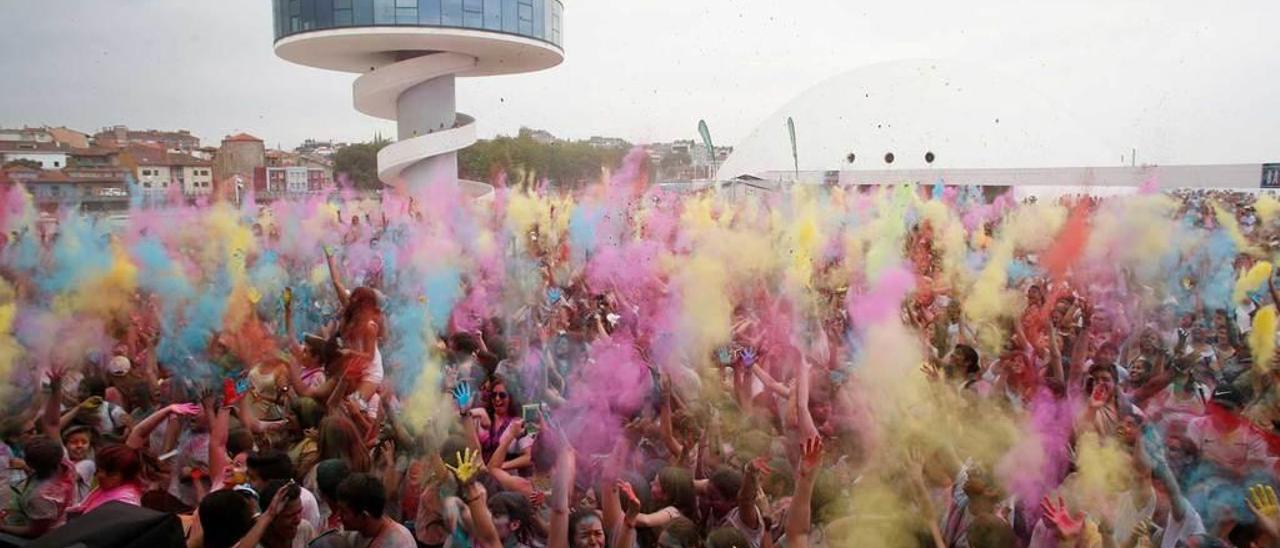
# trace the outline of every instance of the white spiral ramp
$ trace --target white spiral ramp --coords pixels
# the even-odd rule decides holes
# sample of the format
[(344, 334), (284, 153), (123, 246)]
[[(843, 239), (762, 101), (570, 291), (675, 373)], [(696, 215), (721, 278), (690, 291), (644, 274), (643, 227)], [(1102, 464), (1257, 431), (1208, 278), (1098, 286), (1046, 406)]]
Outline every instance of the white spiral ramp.
[(402, 180), (415, 185), (457, 181), (470, 196), (481, 197), (493, 191), (489, 184), (458, 180), (457, 152), (477, 142), (474, 118), (456, 111), (455, 78), (534, 72), (555, 66), (564, 61), (561, 47), (534, 38), (470, 29), (419, 27), (359, 27), (312, 31), (285, 37), (276, 42), (276, 54), (287, 60), (305, 65), (361, 74), (353, 84), (354, 107), (360, 112), (378, 118), (397, 121), (398, 141), (383, 148), (378, 155), (378, 177), (386, 185)]

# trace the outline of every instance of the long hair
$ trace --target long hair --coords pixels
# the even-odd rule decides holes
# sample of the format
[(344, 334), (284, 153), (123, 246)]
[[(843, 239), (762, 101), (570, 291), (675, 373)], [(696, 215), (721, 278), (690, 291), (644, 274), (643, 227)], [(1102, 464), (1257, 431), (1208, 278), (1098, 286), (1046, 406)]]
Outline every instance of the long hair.
[(299, 429), (304, 431), (310, 428), (317, 428), (324, 417), (325, 412), (323, 407), (315, 399), (307, 397), (301, 397), (296, 399), (291, 403), (290, 408), (297, 420)]
[(698, 520), (697, 500), (692, 473), (687, 468), (668, 466), (658, 472), (658, 482), (662, 489), (666, 504), (674, 507), (691, 520)]
[(378, 303), (378, 295), (376, 291), (370, 288), (361, 286), (352, 291), (342, 315), (342, 326), (344, 330), (358, 321), (365, 319), (376, 321), (382, 314)]
[(318, 444), (319, 460), (338, 459), (346, 461), (350, 466), (352, 472), (367, 472), (371, 467), (371, 458), (364, 446), (363, 439), (354, 423), (349, 419), (340, 415), (330, 415), (321, 420)]
[[(496, 387), (500, 385), (506, 389), (508, 407), (507, 408), (507, 417), (516, 417), (521, 411), (521, 404), (514, 390), (517, 387), (501, 376), (493, 375), (488, 383), (488, 390), (491, 391)], [(486, 403), (486, 410), (492, 418), (496, 418), (495, 407), (491, 396)], [(495, 434), (501, 434), (500, 431)], [(493, 428), (496, 428), (496, 424)]]

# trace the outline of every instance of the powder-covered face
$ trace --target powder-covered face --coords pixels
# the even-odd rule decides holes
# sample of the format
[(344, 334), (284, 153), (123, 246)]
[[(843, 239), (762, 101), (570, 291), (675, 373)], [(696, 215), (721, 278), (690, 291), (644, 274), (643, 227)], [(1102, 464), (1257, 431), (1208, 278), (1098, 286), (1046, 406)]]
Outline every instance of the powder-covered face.
[(91, 442), (90, 435), (86, 432), (78, 432), (67, 437), (65, 442), (69, 458), (73, 461), (81, 461), (88, 457), (91, 447)]
[(604, 548), (606, 539), (603, 525), (599, 518), (592, 515), (581, 520), (577, 523), (573, 534), (574, 548)]

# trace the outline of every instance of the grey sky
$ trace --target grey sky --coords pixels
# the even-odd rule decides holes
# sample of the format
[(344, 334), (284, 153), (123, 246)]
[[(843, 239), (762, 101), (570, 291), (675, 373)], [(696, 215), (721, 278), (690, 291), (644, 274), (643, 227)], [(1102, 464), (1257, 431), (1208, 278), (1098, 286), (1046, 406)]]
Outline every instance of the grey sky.
[[(1137, 147), (1163, 150), (1165, 164), (1184, 157), (1225, 161), (1279, 160), (1280, 98), (1280, 2), (1095, 1), (1049, 2), (1030, 0), (950, 2), (818, 0), (565, 0), (565, 64), (543, 73), (467, 80), (459, 85), (459, 109), (477, 117), (482, 136), (512, 132), (521, 125), (545, 128), (562, 137), (619, 136), (638, 142), (693, 137), (697, 119), (706, 117), (720, 143), (733, 144), (792, 98), (822, 80), (869, 63), (908, 58), (952, 58), (980, 62), (1019, 74), (1098, 131), (1124, 133)], [(6, 83), (0, 103), (0, 125), (62, 124), (88, 131), (119, 122), (138, 128), (189, 128), (208, 143), (238, 130), (290, 147), (307, 137), (364, 140), (378, 130), (393, 136), (393, 125), (358, 114), (351, 108), (351, 75), (292, 65), (273, 56), (269, 0), (5, 0), (0, 6), (0, 71)]]

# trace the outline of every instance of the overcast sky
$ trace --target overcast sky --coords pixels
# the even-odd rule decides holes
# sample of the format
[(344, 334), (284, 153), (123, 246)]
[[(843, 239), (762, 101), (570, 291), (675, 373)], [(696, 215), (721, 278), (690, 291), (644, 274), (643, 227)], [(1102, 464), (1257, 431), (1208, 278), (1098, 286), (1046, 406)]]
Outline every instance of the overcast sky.
[[(639, 143), (694, 137), (698, 118), (707, 119), (719, 143), (731, 144), (746, 137), (764, 118), (810, 87), (830, 77), (867, 64), (898, 59), (939, 58), (977, 62), (1017, 74), (1104, 133), (1116, 128), (1160, 142), (1173, 164), (1181, 154), (1232, 161), (1280, 160), (1280, 2), (1096, 1), (1046, 2), (1031, 0), (990, 1), (712, 0), (564, 0), (566, 62), (543, 73), (464, 80), (459, 84), (459, 110), (477, 116), (481, 136), (513, 132), (522, 125), (545, 128), (562, 137), (619, 136)], [(289, 148), (308, 137), (363, 141), (377, 131), (394, 136), (394, 125), (356, 113), (351, 106), (351, 75), (292, 65), (273, 56), (269, 0), (5, 0), (0, 3), (0, 72), (3, 76), (0, 125), (64, 125), (87, 131), (119, 122), (137, 128), (189, 128), (209, 144), (232, 132), (246, 131)]]

